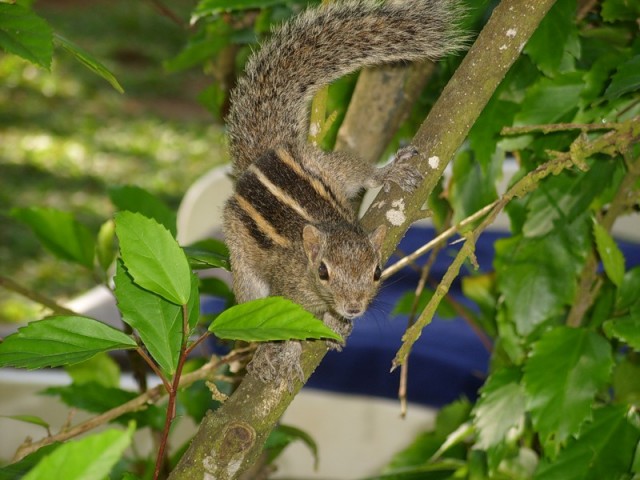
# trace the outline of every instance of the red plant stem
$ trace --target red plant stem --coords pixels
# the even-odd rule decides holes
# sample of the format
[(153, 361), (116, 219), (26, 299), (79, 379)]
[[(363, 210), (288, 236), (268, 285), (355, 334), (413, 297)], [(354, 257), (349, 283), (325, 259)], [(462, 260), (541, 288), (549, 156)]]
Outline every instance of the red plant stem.
[(171, 386), (166, 377), (151, 358), (147, 354), (142, 347), (138, 346), (136, 350), (138, 353), (145, 361), (150, 367), (156, 375), (160, 378), (168, 392), (170, 390)]
[(177, 395), (182, 371), (187, 357), (187, 345), (189, 329), (188, 320), (188, 313), (187, 304), (182, 304), (183, 324), (182, 340), (178, 364), (174, 376), (173, 381), (168, 390), (169, 395), (165, 423), (163, 430), (156, 461), (153, 480), (158, 480), (163, 462), (164, 462), (165, 452), (168, 441), (168, 437), (171, 425), (175, 416)]
[(211, 332), (207, 331), (201, 335), (197, 340), (187, 347), (186, 352), (187, 356), (189, 354), (199, 345), (207, 338), (209, 337), (210, 333)]

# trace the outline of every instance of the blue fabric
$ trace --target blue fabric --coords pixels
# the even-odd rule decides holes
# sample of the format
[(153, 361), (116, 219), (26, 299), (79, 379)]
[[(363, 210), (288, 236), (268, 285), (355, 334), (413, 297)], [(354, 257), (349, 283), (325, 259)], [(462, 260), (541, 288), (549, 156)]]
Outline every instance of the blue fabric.
[[(418, 281), (419, 273), (416, 269), (406, 268), (386, 282), (377, 298), (365, 316), (356, 320), (353, 332), (342, 352), (330, 351), (308, 382), (307, 387), (352, 394), (369, 395), (397, 399), (399, 370), (389, 374), (392, 360), (401, 344), (401, 337), (407, 325), (407, 318), (403, 316), (393, 317), (390, 313), (399, 298), (408, 291), (413, 291)], [(443, 319), (436, 316), (431, 324), (424, 329), (420, 338), (415, 344), (410, 357), (407, 394), (410, 402), (439, 407), (463, 396), (474, 399), (486, 376), (490, 353), (467, 323), (461, 319)], [(494, 241), (507, 235), (486, 231), (477, 242), (476, 255), (481, 271), (491, 271), (494, 254)], [(399, 245), (399, 251), (410, 253), (434, 237), (434, 229), (422, 227), (412, 227)], [(441, 252), (432, 268), (431, 278), (439, 280), (447, 269), (459, 247), (454, 245)], [(617, 241), (625, 256), (627, 269), (640, 264), (640, 245), (629, 242)], [(461, 295), (460, 279), (456, 279), (449, 292), (458, 301), (471, 306)], [(219, 309), (208, 302), (203, 302), (204, 308), (210, 312)], [(424, 258), (415, 263), (424, 265)]]

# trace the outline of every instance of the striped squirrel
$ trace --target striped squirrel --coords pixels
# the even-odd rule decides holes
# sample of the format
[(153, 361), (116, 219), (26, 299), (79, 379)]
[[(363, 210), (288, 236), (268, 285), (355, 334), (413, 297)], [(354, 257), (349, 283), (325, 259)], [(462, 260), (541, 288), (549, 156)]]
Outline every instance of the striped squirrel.
[[(247, 63), (246, 70), (231, 95), (231, 105), (227, 122), (236, 183), (235, 191), (224, 208), (224, 228), (231, 258), (234, 292), (239, 303), (274, 294), (284, 296), (301, 305), (340, 333), (349, 333), (351, 320), (363, 314), (377, 291), (380, 281), (380, 252), (387, 228), (383, 224), (370, 233), (363, 231), (350, 200), (362, 189), (381, 186), (388, 190), (394, 182), (407, 192), (416, 188), (423, 177), (409, 161), (417, 152), (411, 147), (399, 150), (393, 163), (379, 169), (350, 154), (339, 152), (327, 153), (307, 144), (308, 102), (321, 86), (362, 67), (392, 62), (433, 59), (459, 49), (465, 43), (456, 26), (461, 9), (457, 0), (412, 0), (383, 3), (375, 0), (336, 0), (328, 4), (306, 10), (276, 30)], [(249, 368), (264, 381), (293, 372), (301, 375), (299, 363), (300, 342), (286, 342), (282, 344), (264, 344)]]

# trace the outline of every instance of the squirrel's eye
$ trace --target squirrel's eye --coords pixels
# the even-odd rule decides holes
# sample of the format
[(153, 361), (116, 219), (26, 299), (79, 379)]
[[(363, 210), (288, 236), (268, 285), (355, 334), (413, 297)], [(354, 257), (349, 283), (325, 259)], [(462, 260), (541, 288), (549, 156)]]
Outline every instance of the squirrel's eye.
[(374, 272), (374, 276), (373, 278), (376, 282), (380, 280), (381, 276), (381, 270), (380, 266), (377, 266)]
[(321, 262), (318, 268), (318, 275), (321, 280), (325, 281), (329, 279), (329, 273), (326, 264), (323, 262)]

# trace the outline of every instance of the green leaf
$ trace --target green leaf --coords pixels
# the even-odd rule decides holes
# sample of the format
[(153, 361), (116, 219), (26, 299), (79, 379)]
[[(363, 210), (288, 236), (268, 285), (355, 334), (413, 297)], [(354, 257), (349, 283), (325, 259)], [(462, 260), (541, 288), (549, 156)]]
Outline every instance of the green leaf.
[(497, 199), (496, 181), (502, 174), (502, 155), (497, 155), (492, 158), (494, 165), (481, 165), (475, 158), (472, 152), (468, 150), (459, 153), (456, 157), (453, 164), (453, 180), (450, 190), (450, 201), (454, 211), (453, 223), (457, 223)]
[(625, 260), (623, 255), (616, 243), (606, 229), (596, 222), (594, 222), (594, 232), (597, 250), (603, 264), (606, 273), (610, 280), (618, 287), (622, 284), (625, 271)]
[(572, 223), (587, 211), (594, 200), (612, 185), (619, 162), (598, 160), (593, 163), (588, 171), (577, 175), (573, 172), (565, 172), (547, 179), (538, 188), (529, 198), (527, 205), (528, 215), (522, 230), (526, 237), (539, 237), (547, 234), (555, 228), (566, 226)]
[(115, 278), (115, 294), (123, 321), (138, 331), (139, 336), (153, 358), (164, 371), (170, 374), (174, 373), (177, 366), (182, 340), (183, 321), (182, 316), (182, 307), (142, 288), (135, 284), (125, 269), (121, 261), (118, 261)]
[(228, 249), (222, 241), (214, 239), (206, 239), (184, 247), (184, 250), (188, 258), (191, 268), (196, 269), (222, 268), (228, 271), (230, 270), (229, 253)]
[(314, 463), (314, 469), (317, 469), (319, 459), (318, 454), (318, 448), (316, 443), (312, 437), (305, 431), (289, 425), (279, 424), (271, 433), (267, 439), (264, 447), (268, 453), (268, 458), (267, 463), (272, 463), (282, 452), (288, 445), (297, 440), (302, 441), (308, 448), (313, 455)]
[(527, 396), (527, 409), (530, 413), (534, 425), (544, 443), (552, 439), (556, 442), (562, 443), (571, 435), (577, 434), (580, 428), (591, 416), (591, 410), (596, 393), (610, 380), (613, 364), (611, 346), (604, 338), (588, 330), (558, 327), (545, 333), (533, 346), (530, 357), (524, 368), (523, 380)]
[(8, 53), (17, 55), (48, 70), (50, 69), (53, 50), (52, 30), (48, 23), (29, 9), (17, 4), (0, 3), (0, 47)]
[(94, 236), (88, 228), (76, 220), (71, 213), (51, 208), (35, 207), (12, 209), (12, 216), (29, 226), (44, 246), (55, 255), (60, 258), (78, 263), (88, 268), (93, 268), (94, 253), (95, 249)]
[(192, 22), (202, 17), (214, 15), (225, 12), (264, 8), (270, 6), (285, 3), (285, 0), (200, 0), (200, 1), (192, 13)]
[(271, 341), (296, 339), (300, 340), (325, 338), (341, 341), (341, 337), (330, 329), (321, 321), (298, 305), (282, 297), (269, 297), (255, 300), (234, 306), (221, 313), (209, 326), (209, 330), (220, 338), (249, 341)]
[(159, 295), (168, 300), (179, 305), (186, 304), (190, 298), (191, 290), (191, 272), (185, 254), (168, 230), (155, 221), (140, 214), (125, 211), (116, 213), (115, 217), (116, 227), (116, 232), (120, 242), (120, 249), (122, 257), (128, 272), (133, 278), (136, 284)]
[(17, 462), (0, 468), (0, 480), (18, 480), (23, 479), (25, 474), (31, 470), (41, 459), (49, 455), (59, 447), (62, 443), (56, 442), (55, 443), (41, 447), (36, 451)]
[(0, 366), (11, 366), (32, 369), (44, 367), (53, 367), (76, 363), (89, 359), (98, 353), (118, 349), (130, 349), (138, 347), (133, 339), (118, 330), (90, 318), (77, 316), (55, 316), (32, 322), (6, 338), (0, 345)]
[(37, 425), (49, 430), (50, 426), (46, 421), (39, 417), (34, 415), (9, 415), (11, 416), (4, 415), (0, 415), (1, 418), (7, 418), (23, 422), (32, 424)]
[(631, 269), (625, 273), (622, 283), (618, 288), (616, 300), (616, 308), (622, 310), (629, 308), (634, 305), (640, 303), (640, 265)]
[(65, 369), (74, 383), (79, 384), (94, 382), (107, 387), (117, 387), (120, 383), (120, 368), (117, 362), (110, 357), (107, 353), (100, 353), (85, 361), (72, 365), (66, 366)]
[(570, 113), (578, 108), (581, 93), (584, 87), (584, 80), (581, 72), (570, 72), (558, 76), (554, 79), (542, 78), (528, 89), (525, 97), (522, 103), (520, 112), (516, 115), (514, 124), (517, 126), (522, 125), (533, 125), (559, 122)]
[(635, 22), (640, 16), (640, 4), (632, 0), (603, 0), (602, 5), (601, 14), (604, 20), (608, 22), (614, 22), (618, 20), (627, 20)]
[(520, 235), (495, 242), (496, 256), (494, 262), (496, 270), (498, 287), (504, 298), (508, 313), (513, 319), (518, 333), (524, 336), (528, 335), (540, 325), (563, 313), (565, 306), (573, 303), (577, 282), (577, 274), (582, 266), (582, 258), (586, 253), (585, 237), (579, 229), (569, 229), (570, 236), (561, 231), (551, 233), (541, 238), (524, 238)]
[(54, 471), (56, 478), (68, 480), (103, 480), (131, 443), (135, 427), (132, 423), (127, 431), (123, 431), (111, 429), (104, 432), (86, 437), (80, 440), (70, 441), (62, 445), (49, 455), (44, 458), (25, 476), (23, 480), (51, 480)]
[[(42, 391), (43, 395), (57, 396), (68, 406), (75, 409), (79, 409), (98, 414), (108, 411), (136, 398), (139, 394), (133, 391), (129, 391), (114, 387), (107, 387), (94, 381), (81, 384), (73, 383), (69, 385), (56, 387), (50, 387)], [(148, 404), (142, 409), (119, 416), (112, 421), (126, 426), (132, 419), (140, 428), (148, 426), (153, 429), (160, 431), (163, 427), (166, 415), (166, 411), (154, 404)]]
[(63, 48), (73, 56), (82, 64), (90, 70), (108, 82), (114, 89), (120, 93), (124, 93), (124, 90), (115, 77), (103, 64), (89, 53), (67, 39), (56, 33), (55, 33), (53, 37), (57, 45)]
[(636, 310), (632, 310), (629, 315), (622, 317), (609, 320), (602, 324), (607, 335), (615, 337), (625, 342), (635, 350), (640, 352), (640, 309)]
[(571, 440), (553, 462), (547, 458), (542, 461), (534, 478), (538, 480), (595, 480), (625, 478), (631, 478), (624, 475), (629, 473), (638, 441), (640, 437), (640, 431), (627, 420), (627, 408), (619, 406), (609, 406), (595, 410), (592, 422), (584, 426), (577, 440)]
[(632, 58), (618, 67), (618, 68), (612, 79), (611, 83), (605, 93), (605, 98), (612, 100), (630, 92), (640, 89), (640, 55), (637, 55)]
[[(578, 34), (575, 21), (576, 0), (559, 0), (551, 8), (525, 46), (525, 51), (532, 59), (539, 69), (547, 75), (553, 77), (560, 70), (564, 59), (566, 63), (565, 53), (570, 52), (574, 58), (579, 57), (579, 47)], [(573, 62), (566, 66), (571, 67)]]
[(108, 189), (108, 193), (112, 203), (118, 210), (139, 213), (148, 218), (155, 220), (171, 232), (175, 238), (177, 230), (176, 225), (176, 214), (164, 202), (154, 195), (140, 187), (128, 185), (122, 186), (113, 186)]
[(520, 372), (514, 369), (493, 372), (482, 389), (482, 395), (474, 409), (474, 423), (478, 432), (477, 448), (487, 450), (503, 442), (507, 439), (513, 440), (519, 437), (524, 430), (525, 416), (525, 394), (523, 386), (519, 383)]
[[(415, 291), (408, 291), (398, 300), (392, 312), (392, 315), (410, 315), (412, 310), (413, 304), (415, 300)], [(459, 314), (445, 298), (438, 307), (437, 314), (443, 318), (456, 318)], [(434, 295), (434, 291), (432, 289), (425, 287), (420, 296), (417, 303), (416, 312), (420, 314)]]

